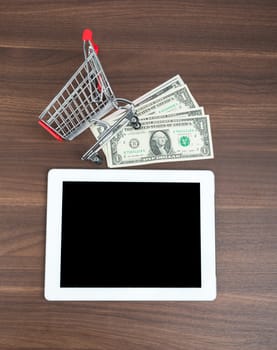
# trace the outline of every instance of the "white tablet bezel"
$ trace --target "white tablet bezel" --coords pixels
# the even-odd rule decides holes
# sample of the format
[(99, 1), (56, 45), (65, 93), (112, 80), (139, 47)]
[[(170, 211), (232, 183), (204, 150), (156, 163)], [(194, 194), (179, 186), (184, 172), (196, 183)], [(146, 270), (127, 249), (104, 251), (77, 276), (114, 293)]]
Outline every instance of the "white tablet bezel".
[[(207, 170), (162, 170), (156, 169), (150, 170), (136, 169), (52, 169), (48, 173), (47, 186), (47, 205), (46, 240), (45, 265), (45, 298), (48, 300), (84, 300), (88, 301), (97, 300), (127, 300), (150, 300), (170, 301), (195, 300), (214, 300), (216, 297), (216, 271), (215, 248), (215, 205), (214, 172)], [(64, 181), (91, 181), (154, 182), (192, 182), (200, 183), (201, 229), (201, 278), (202, 284), (201, 288), (60, 288), (61, 247), (62, 187)]]

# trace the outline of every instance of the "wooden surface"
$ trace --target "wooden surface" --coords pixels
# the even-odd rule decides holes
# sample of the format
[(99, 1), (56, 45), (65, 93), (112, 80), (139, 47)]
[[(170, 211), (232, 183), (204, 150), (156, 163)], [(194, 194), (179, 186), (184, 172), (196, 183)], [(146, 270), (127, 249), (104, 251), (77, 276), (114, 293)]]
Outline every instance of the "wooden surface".
[[(277, 298), (276, 294), (277, 248), (276, 236), (277, 200), (276, 174), (277, 166), (277, 1), (244, 0), (134, 1), (27, 1), (1, 0), (0, 5), (0, 134), (0, 216), (0, 350), (21, 349), (98, 349), (202, 349), (241, 349), (261, 350), (276, 349), (277, 343), (276, 326)], [(188, 85), (200, 105), (204, 106), (211, 119), (215, 156), (213, 160), (154, 164), (146, 168), (181, 169), (212, 169), (216, 176), (216, 237), (218, 296), (215, 302), (48, 302), (43, 298), (46, 194), (46, 177), (48, 169), (57, 167), (74, 168), (96, 168), (93, 163), (79, 160), (93, 141), (89, 130), (72, 142), (58, 143), (36, 124), (38, 116), (68, 79), (83, 60), (81, 34), (85, 27), (93, 28), (100, 51), (100, 58), (110, 82), (117, 96), (134, 99), (179, 73)]]

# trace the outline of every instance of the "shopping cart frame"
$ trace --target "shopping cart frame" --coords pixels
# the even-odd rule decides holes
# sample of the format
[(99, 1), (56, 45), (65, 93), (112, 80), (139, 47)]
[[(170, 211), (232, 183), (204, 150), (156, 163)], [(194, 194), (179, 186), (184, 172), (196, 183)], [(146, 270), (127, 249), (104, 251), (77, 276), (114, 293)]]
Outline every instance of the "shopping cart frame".
[[(102, 159), (99, 152), (103, 147), (124, 125), (129, 124), (136, 129), (141, 126), (132, 102), (124, 98), (117, 98), (112, 89), (106, 76), (98, 57), (99, 48), (93, 39), (93, 32), (89, 29), (85, 29), (82, 35), (83, 45), (84, 61), (60, 91), (53, 99), (40, 115), (38, 123), (55, 138), (60, 141), (66, 140), (70, 141), (74, 139), (87, 129), (95, 125), (101, 126), (101, 132), (96, 142), (81, 158), (83, 160), (90, 160), (96, 163), (101, 163)], [(106, 121), (103, 118), (115, 110), (123, 110), (119, 117), (115, 123), (111, 125)]]

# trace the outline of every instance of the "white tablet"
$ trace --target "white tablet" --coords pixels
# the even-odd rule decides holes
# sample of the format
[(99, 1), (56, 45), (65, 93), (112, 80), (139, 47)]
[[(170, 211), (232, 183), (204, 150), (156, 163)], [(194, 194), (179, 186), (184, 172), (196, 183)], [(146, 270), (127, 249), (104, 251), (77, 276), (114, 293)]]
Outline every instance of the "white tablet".
[(202, 300), (214, 300), (216, 295), (215, 228), (214, 175), (211, 171), (177, 170), (165, 170), (79, 169), (51, 169), (48, 174), (45, 280), (45, 299), (50, 300), (137, 300), (161, 301)]

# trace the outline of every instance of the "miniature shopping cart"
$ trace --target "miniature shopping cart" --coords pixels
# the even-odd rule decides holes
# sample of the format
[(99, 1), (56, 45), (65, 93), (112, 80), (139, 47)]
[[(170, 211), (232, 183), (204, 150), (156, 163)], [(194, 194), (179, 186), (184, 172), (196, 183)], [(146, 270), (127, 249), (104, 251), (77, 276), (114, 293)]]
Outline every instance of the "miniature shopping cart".
[[(83, 63), (66, 84), (41, 114), (39, 117), (39, 124), (58, 140), (72, 140), (88, 128), (95, 125), (101, 130), (96, 142), (81, 158), (89, 160), (99, 164), (102, 160), (99, 152), (102, 148), (124, 125), (129, 124), (135, 129), (140, 128), (140, 123), (135, 111), (133, 103), (126, 99), (120, 98), (116, 98), (113, 92), (98, 58), (98, 45), (94, 42), (91, 30), (85, 29), (82, 36), (83, 42), (83, 49), (85, 59)], [(102, 119), (114, 110), (121, 110), (122, 112), (112, 125)]]

